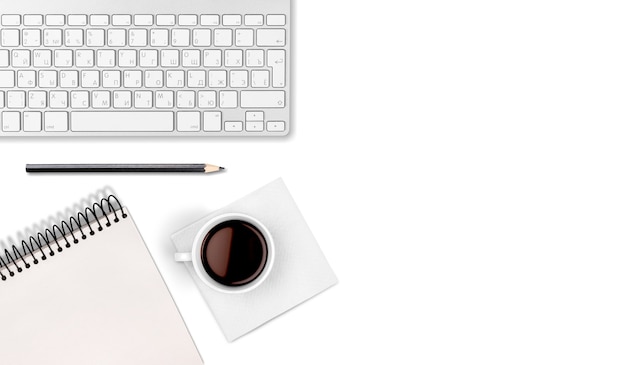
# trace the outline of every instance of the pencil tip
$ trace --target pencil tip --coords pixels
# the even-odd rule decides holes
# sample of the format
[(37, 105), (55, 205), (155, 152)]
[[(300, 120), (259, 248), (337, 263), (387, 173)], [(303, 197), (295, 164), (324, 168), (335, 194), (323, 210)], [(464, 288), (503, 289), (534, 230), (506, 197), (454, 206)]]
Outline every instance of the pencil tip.
[(219, 167), (219, 170), (224, 170), (227, 168), (223, 167)]

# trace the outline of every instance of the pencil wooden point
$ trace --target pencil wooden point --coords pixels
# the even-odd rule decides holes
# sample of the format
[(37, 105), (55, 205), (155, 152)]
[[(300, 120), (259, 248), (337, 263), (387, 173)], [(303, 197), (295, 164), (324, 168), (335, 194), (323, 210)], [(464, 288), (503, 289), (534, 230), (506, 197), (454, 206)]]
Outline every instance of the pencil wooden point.
[(226, 168), (222, 167), (208, 164), (206, 164), (204, 168), (205, 173), (208, 173), (220, 171), (224, 170)]

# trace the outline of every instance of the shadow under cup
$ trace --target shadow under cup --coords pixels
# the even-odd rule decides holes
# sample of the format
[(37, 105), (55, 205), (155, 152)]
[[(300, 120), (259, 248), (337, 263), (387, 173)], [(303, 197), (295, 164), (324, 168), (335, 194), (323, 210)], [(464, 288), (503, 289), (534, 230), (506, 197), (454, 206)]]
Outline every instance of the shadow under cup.
[(268, 261), (268, 244), (260, 229), (248, 222), (236, 219), (222, 222), (210, 229), (204, 238), (202, 243), (200, 257), (204, 271), (216, 282), (225, 286), (238, 287), (251, 283), (261, 275)]

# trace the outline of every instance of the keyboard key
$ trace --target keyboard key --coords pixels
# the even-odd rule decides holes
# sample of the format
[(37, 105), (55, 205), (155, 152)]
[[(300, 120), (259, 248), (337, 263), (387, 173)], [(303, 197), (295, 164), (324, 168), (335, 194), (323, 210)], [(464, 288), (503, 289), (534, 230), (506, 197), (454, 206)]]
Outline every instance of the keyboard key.
[(191, 88), (204, 88), (206, 85), (206, 72), (203, 70), (191, 70), (187, 72), (188, 79), (187, 82), (187, 86)]
[(10, 54), (8, 50), (0, 50), (0, 67), (8, 67), (9, 65)]
[(20, 127), (21, 117), (20, 112), (2, 112), (2, 132), (20, 132)]
[(285, 108), (285, 91), (241, 91), (241, 108)]
[(94, 51), (92, 50), (88, 50), (85, 49), (81, 50), (76, 50), (75, 55), (76, 60), (75, 61), (76, 66), (79, 67), (89, 68), (94, 66), (95, 62), (94, 61)]
[(107, 15), (91, 15), (90, 18), (90, 24), (93, 26), (105, 26), (109, 25), (109, 16)]
[(47, 132), (64, 132), (68, 131), (68, 112), (44, 112), (44, 130)]
[(161, 66), (164, 67), (178, 67), (179, 65), (179, 51), (177, 50), (162, 50), (161, 53)]
[(223, 25), (228, 26), (238, 26), (242, 24), (242, 19), (241, 15), (223, 15)]
[(208, 72), (209, 87), (212, 88), (225, 88), (226, 86), (226, 82), (227, 72), (224, 70), (212, 70)]
[(247, 26), (262, 26), (264, 22), (263, 19), (263, 15), (245, 15), (244, 19), (246, 27)]
[(151, 46), (156, 47), (165, 47), (169, 45), (169, 31), (166, 29), (151, 29), (150, 38), (150, 42)]
[(162, 26), (172, 26), (176, 24), (176, 19), (175, 15), (157, 15), (156, 20), (156, 24)]
[(132, 68), (136, 67), (137, 63), (137, 52), (134, 50), (119, 50), (118, 53), (118, 65), (121, 67), (125, 67), (125, 68), (129, 67)]
[(137, 26), (149, 26), (153, 25), (153, 16), (151, 15), (135, 15), (134, 20), (134, 24)]
[(11, 55), (12, 59), (12, 66), (16, 68), (24, 68), (29, 67), (31, 63), (30, 52), (31, 51), (25, 50), (13, 50)]
[(171, 34), (171, 42), (172, 46), (177, 47), (188, 47), (190, 44), (190, 30), (188, 29), (172, 29)]
[(251, 132), (262, 132), (264, 127), (264, 122), (260, 121), (254, 121), (250, 122), (247, 122), (245, 123), (246, 127), (246, 131)]
[(203, 55), (203, 63), (204, 67), (221, 67), (222, 61), (222, 51), (220, 50), (204, 50)]
[(105, 33), (104, 29), (87, 29), (86, 32), (86, 45), (89, 47), (103, 47), (105, 43)]
[(232, 29), (216, 29), (214, 32), (214, 45), (220, 47), (228, 47), (232, 46), (232, 40), (233, 36)]
[(144, 83), (145, 87), (152, 88), (159, 88), (163, 86), (163, 71), (159, 70), (147, 70), (149, 71), (145, 71), (145, 79)]
[(254, 88), (265, 88), (269, 87), (269, 83), (270, 73), (268, 70), (254, 70), (252, 71), (251, 72), (251, 86)]
[(230, 71), (230, 87), (233, 88), (244, 88), (248, 87), (248, 71), (244, 70), (234, 70)]
[(272, 86), (277, 88), (281, 88), (285, 87), (286, 69), (286, 54), (285, 50), (267, 50), (267, 56), (268, 66), (272, 67), (273, 70), (272, 75)]
[(243, 50), (237, 49), (233, 49), (231, 50), (226, 50), (225, 53), (225, 66), (228, 67), (242, 67), (243, 63)]
[(272, 47), (281, 46), (285, 46), (286, 38), (286, 31), (283, 29), (257, 29), (257, 46), (268, 46)]
[(286, 24), (286, 16), (282, 14), (276, 15), (278, 14), (270, 14), (272, 15), (267, 15), (267, 25), (270, 26), (285, 26)]
[(283, 121), (268, 121), (267, 124), (267, 131), (272, 132), (281, 132), (285, 131), (285, 122)]
[(15, 75), (14, 71), (10, 70), (11, 71), (1, 71), (0, 69), (0, 88), (11, 88), (15, 86)]
[(249, 67), (263, 67), (264, 65), (264, 51), (262, 50), (246, 50), (246, 66)]
[(200, 24), (203, 26), (216, 26), (220, 25), (220, 19), (219, 15), (207, 14), (203, 15), (201, 15), (200, 20)]
[(134, 104), (135, 108), (142, 109), (147, 109), (152, 108), (153, 104), (152, 91), (135, 91), (134, 96)]
[(94, 91), (91, 96), (92, 96), (91, 104), (93, 109), (106, 109), (110, 107), (110, 92), (108, 91)]
[(85, 71), (81, 71), (81, 81), (80, 83), (81, 87), (86, 88), (99, 88), (100, 86), (100, 71), (96, 70), (83, 70)]
[(82, 26), (87, 25), (87, 15), (68, 15), (67, 17), (67, 21), (68, 25), (73, 26)]
[(143, 76), (142, 71), (138, 70), (128, 70), (123, 72), (123, 84), (125, 88), (138, 88), (142, 87), (143, 80)]
[(129, 109), (131, 108), (132, 92), (128, 91), (114, 91), (113, 100), (113, 107), (117, 109)]
[(20, 109), (25, 108), (26, 104), (26, 93), (23, 91), (7, 91), (7, 108), (16, 109)]
[(166, 72), (166, 86), (169, 88), (180, 88), (184, 87), (185, 74), (184, 71), (178, 70), (170, 70)]
[(128, 112), (104, 111), (102, 112), (73, 112), (71, 118), (71, 127), (72, 131), (85, 132), (167, 132), (174, 131), (174, 116), (173, 112), (140, 112), (136, 111)]
[(57, 86), (57, 71), (55, 70), (41, 70), (43, 71), (39, 71), (39, 78), (38, 82), (40, 88), (56, 88)]
[(60, 84), (62, 88), (74, 88), (78, 87), (78, 71), (63, 70), (59, 72), (60, 78)]
[(250, 111), (246, 112), (246, 120), (247, 122), (254, 121), (264, 121), (264, 112), (260, 111)]
[(228, 132), (239, 132), (243, 131), (243, 122), (239, 121), (226, 121), (224, 124), (224, 130)]
[(216, 91), (199, 91), (198, 94), (198, 107), (204, 109), (216, 108), (216, 101), (217, 95)]
[(109, 47), (122, 47), (126, 46), (126, 30), (124, 29), (109, 29), (107, 33), (107, 43)]
[(24, 19), (23, 17), (25, 27), (26, 26), (39, 26), (43, 25), (43, 16), (41, 15), (24, 15)]
[(196, 107), (195, 106), (195, 92), (191, 91), (177, 91), (176, 97), (177, 107), (180, 108), (187, 109)]
[(102, 50), (98, 50), (96, 54), (97, 55), (96, 62), (97, 62), (97, 66), (103, 68), (110, 68), (115, 66), (116, 64), (116, 54), (114, 50), (109, 50), (106, 49)]
[(64, 109), (68, 107), (68, 93), (65, 91), (50, 91), (49, 95), (50, 99), (50, 108), (55, 109)]
[(220, 112), (203, 112), (204, 126), (204, 131), (211, 132), (217, 132), (221, 131), (222, 117)]
[(210, 46), (211, 44), (211, 30), (209, 29), (194, 29), (192, 38), (193, 40), (193, 45), (197, 47)]
[(21, 23), (21, 19), (20, 15), (4, 14), (6, 15), (2, 15), (1, 20), (2, 25), (5, 26), (19, 26)]
[(65, 16), (63, 15), (46, 15), (46, 24), (49, 26), (61, 26), (65, 25)]
[(173, 91), (157, 91), (156, 94), (156, 101), (155, 103), (157, 108), (173, 108), (174, 104), (174, 95)]
[(218, 132), (222, 130), (222, 112), (203, 112), (204, 122), (204, 132)]
[[(29, 91), (28, 96), (28, 107), (32, 109), (43, 109), (46, 107), (47, 99), (46, 101), (47, 95), (47, 93), (43, 91)], [(24, 116), (26, 120), (26, 112)]]
[[(28, 96), (28, 107), (32, 109), (43, 109), (46, 107), (47, 99), (46, 101), (47, 95), (48, 94), (44, 91), (29, 91)], [(26, 114), (25, 112), (24, 117), (26, 120)]]
[(35, 87), (36, 79), (36, 71), (29, 70), (27, 71), (18, 71), (17, 75), (18, 83), (18, 87), (21, 88), (31, 88)]
[(157, 65), (158, 51), (156, 50), (141, 50), (140, 53), (140, 66), (143, 67), (156, 67)]
[(15, 47), (19, 46), (20, 42), (20, 31), (17, 29), (3, 29), (1, 30), (0, 31), (0, 44), (4, 47)]
[(83, 37), (83, 30), (81, 29), (69, 29), (65, 30), (65, 45), (69, 47), (78, 47), (83, 46), (84, 42)]
[(106, 70), (102, 71), (102, 86), (105, 88), (116, 88), (121, 86), (121, 72), (118, 70)]
[(92, 94), (92, 107), (95, 109), (107, 109), (111, 107), (110, 92), (108, 91), (94, 91)]
[(254, 33), (252, 29), (238, 29), (235, 33), (235, 40), (236, 46), (241, 47), (248, 47), (253, 46), (253, 33)]
[(57, 49), (54, 53), (54, 66), (57, 67), (72, 67), (73, 65), (73, 50)]
[(24, 112), (24, 132), (40, 132), (42, 129), (42, 116), (40, 112)]
[(132, 29), (130, 30), (129, 31), (129, 46), (134, 47), (143, 47), (147, 46), (148, 40), (148, 34), (146, 29)]
[(177, 112), (177, 130), (183, 132), (195, 132), (200, 131), (200, 112)]
[(128, 26), (132, 24), (132, 19), (131, 15), (113, 15), (111, 21), (114, 26)]
[(178, 20), (178, 24), (181, 26), (193, 26), (197, 25), (198, 20), (196, 15), (179, 15)]
[(220, 91), (219, 94), (219, 104), (221, 108), (236, 108), (238, 103), (238, 95), (237, 91)]
[(38, 29), (24, 29), (22, 32), (22, 45), (25, 47), (37, 47), (41, 46), (41, 31)]
[(71, 102), (70, 104), (73, 109), (85, 109), (89, 108), (89, 93), (86, 91), (72, 91), (71, 94)]
[(48, 29), (44, 30), (44, 46), (49, 47), (60, 47), (62, 44), (62, 30), (60, 29)]

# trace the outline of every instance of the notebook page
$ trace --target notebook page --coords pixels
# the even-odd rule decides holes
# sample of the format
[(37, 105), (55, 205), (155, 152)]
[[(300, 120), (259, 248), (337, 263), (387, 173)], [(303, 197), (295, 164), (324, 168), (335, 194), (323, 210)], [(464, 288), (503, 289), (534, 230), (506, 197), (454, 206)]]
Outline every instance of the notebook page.
[(202, 364), (202, 360), (168, 291), (130, 215), (94, 235), (63, 251), (0, 283), (0, 335), (1, 363), (6, 364), (57, 364), (61, 365), (86, 364), (164, 364)]

